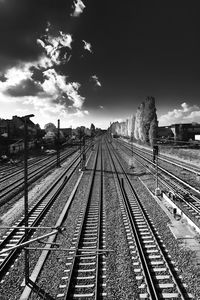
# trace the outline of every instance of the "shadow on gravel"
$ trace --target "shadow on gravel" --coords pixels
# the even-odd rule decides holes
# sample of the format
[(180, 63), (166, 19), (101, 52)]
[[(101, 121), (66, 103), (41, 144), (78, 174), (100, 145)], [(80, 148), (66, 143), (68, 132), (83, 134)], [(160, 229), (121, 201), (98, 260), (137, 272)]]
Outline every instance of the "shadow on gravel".
[(140, 172), (142, 173), (132, 173), (128, 175), (130, 175), (140, 177), (140, 176), (149, 175), (145, 172)]
[[(129, 173), (125, 173), (128, 175), (133, 176), (140, 176), (147, 175), (147, 173), (145, 172), (140, 173), (136, 173), (133, 171)], [(123, 172), (119, 172), (107, 171), (104, 170), (103, 172), (107, 174), (117, 174), (115, 173), (120, 174), (125, 174)], [(85, 171), (93, 171), (93, 169), (89, 169), (87, 167)], [(100, 170), (96, 170), (96, 172), (100, 172)]]

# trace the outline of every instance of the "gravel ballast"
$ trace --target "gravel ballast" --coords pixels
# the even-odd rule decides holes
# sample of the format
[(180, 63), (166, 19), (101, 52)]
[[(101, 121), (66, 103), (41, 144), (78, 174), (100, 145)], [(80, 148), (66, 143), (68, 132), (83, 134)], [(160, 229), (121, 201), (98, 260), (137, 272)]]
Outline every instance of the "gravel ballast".
[(106, 220), (107, 248), (113, 250), (109, 256), (107, 262), (107, 286), (108, 298), (106, 298), (110, 300), (115, 299), (133, 299), (135, 296), (137, 300), (136, 280), (134, 280), (131, 259), (129, 253), (122, 217), (116, 185), (114, 179), (114, 175), (113, 171), (109, 162), (108, 154), (106, 154), (104, 162), (105, 174), (104, 173), (105, 192), (106, 214)]
[[(138, 295), (137, 282), (134, 274), (121, 212), (119, 201), (120, 196), (114, 178), (115, 175), (112, 169), (109, 161), (108, 154), (104, 152), (104, 166), (105, 170), (104, 175), (104, 204), (106, 216), (106, 248), (114, 250), (108, 254), (106, 260), (106, 291), (108, 300), (129, 299), (138, 299)], [(144, 169), (134, 161), (134, 169), (130, 170), (128, 164), (131, 158), (127, 154), (118, 147), (117, 151), (120, 155), (129, 174), (134, 187), (137, 193), (159, 233), (174, 262), (188, 287), (188, 291), (194, 295), (194, 299), (200, 299), (200, 266), (195, 264), (195, 253), (182, 246), (174, 237), (168, 226), (170, 220), (139, 179), (145, 177)], [(47, 260), (38, 280), (38, 285), (49, 293), (54, 297), (56, 297), (65, 267), (66, 255), (64, 251), (52, 251)], [(69, 248), (71, 243), (76, 226), (78, 217), (81, 209), (87, 196), (87, 188), (93, 164), (92, 159), (85, 172), (76, 196), (71, 206), (66, 220), (63, 225), (67, 229), (63, 235), (59, 235), (56, 242), (61, 244), (65, 248)], [(0, 299), (5, 300), (19, 300), (23, 288), (20, 287), (23, 279), (23, 254), (6, 277), (0, 288)], [(56, 223), (57, 218), (61, 211), (72, 190), (79, 175), (79, 171), (59, 197), (57, 202), (54, 206), (54, 210), (50, 211), (42, 224), (44, 226), (51, 226)], [(41, 252), (39, 251), (31, 251), (31, 272)], [(33, 293), (29, 299), (36, 300), (41, 299)], [(45, 230), (38, 230), (37, 235), (45, 234)]]

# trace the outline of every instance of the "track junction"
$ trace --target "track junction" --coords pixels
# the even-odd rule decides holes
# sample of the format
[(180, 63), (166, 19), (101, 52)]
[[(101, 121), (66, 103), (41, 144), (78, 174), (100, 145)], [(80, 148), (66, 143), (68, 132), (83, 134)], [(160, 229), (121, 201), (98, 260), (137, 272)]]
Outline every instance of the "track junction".
[[(1, 237), (0, 252), (1, 274), (1, 283), (0, 294), (3, 299), (14, 299), (15, 295), (20, 299), (152, 299), (195, 299), (200, 291), (190, 284), (196, 281), (199, 275), (187, 279), (187, 272), (191, 272), (189, 264), (182, 268), (181, 264), (188, 250), (182, 249), (169, 231), (163, 230), (169, 221), (164, 213), (148, 191), (139, 192), (143, 189), (139, 179), (144, 173), (152, 177), (154, 182), (156, 174), (154, 164), (146, 151), (141, 151), (122, 141), (118, 142), (103, 136), (96, 139), (94, 148), (89, 146), (85, 154), (86, 160), (84, 169), (81, 161), (83, 154), (78, 155), (68, 163), (63, 163), (59, 176), (54, 180), (54, 184), (40, 198), (34, 205), (29, 207), (28, 243), (24, 244), (24, 234), (26, 229), (24, 223), (23, 214)], [(159, 184), (162, 191), (168, 192), (180, 198), (172, 199), (191, 214), (198, 224), (199, 216), (198, 200), (199, 192), (197, 187), (184, 182), (183, 178), (175, 178), (176, 175), (159, 164)], [(24, 284), (24, 262), (22, 253), (25, 249), (29, 255), (29, 284)], [(179, 162), (180, 167), (194, 174), (199, 171)], [(136, 162), (132, 169), (127, 162), (132, 156)], [(163, 157), (165, 164), (169, 163), (171, 168), (173, 162)], [(18, 282), (17, 286), (13, 285), (13, 278)], [(3, 223), (2, 228), (6, 227)]]

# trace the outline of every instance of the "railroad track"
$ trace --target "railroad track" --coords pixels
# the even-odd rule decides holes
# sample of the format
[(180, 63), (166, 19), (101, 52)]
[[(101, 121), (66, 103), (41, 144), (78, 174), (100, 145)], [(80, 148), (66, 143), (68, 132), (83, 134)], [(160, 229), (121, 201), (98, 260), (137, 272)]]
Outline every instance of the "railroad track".
[[(15, 179), (5, 186), (0, 189), (0, 206), (4, 205), (3, 204), (7, 203), (11, 200), (23, 190), (24, 186), (23, 187), (24, 181), (24, 177), (21, 171), (20, 174), (17, 179)], [(54, 158), (52, 159), (41, 166), (34, 165), (34, 169), (30, 168), (29, 170), (28, 179), (28, 185), (29, 185), (34, 182), (44, 174), (46, 173), (53, 168), (56, 164), (56, 159)], [(76, 151), (66, 151), (68, 152), (62, 154), (60, 158), (61, 162), (65, 160), (75, 152)]]
[[(23, 161), (21, 161), (20, 164), (20, 166), (11, 166), (5, 165), (7, 166), (1, 166), (0, 171), (0, 185), (4, 182), (13, 177), (17, 175), (23, 174)], [(38, 165), (41, 165), (44, 161), (44, 165), (47, 162), (51, 163), (52, 161), (56, 161), (56, 154), (49, 156), (47, 154), (43, 154), (38, 157), (36, 157), (28, 159), (28, 165), (29, 169), (33, 168), (34, 166), (38, 167)], [(67, 148), (67, 153), (69, 149), (75, 152), (77, 149), (77, 147), (73, 146), (71, 148), (71, 146)], [(61, 155), (65, 153), (66, 153), (66, 149), (61, 149)]]
[[(2, 174), (3, 173), (0, 178), (0, 184), (1, 184), (11, 178), (15, 176), (23, 173), (23, 162), (21, 162), (21, 166), (15, 166), (9, 167), (7, 166), (3, 168), (5, 169), (1, 169)], [(42, 157), (38, 158), (30, 159), (28, 160), (28, 164), (29, 168), (35, 166), (36, 166), (41, 163), (49, 160), (50, 162), (52, 157), (47, 157), (43, 155)], [(55, 160), (55, 155), (54, 158)]]
[[(160, 171), (159, 175), (160, 177), (160, 174), (164, 174), (164, 175), (169, 177), (172, 178), (178, 182), (178, 183), (183, 185), (185, 190), (187, 189), (187, 194), (189, 191), (189, 193), (193, 192), (196, 196), (199, 195), (200, 197), (200, 190), (187, 182), (176, 175), (175, 175), (163, 168), (159, 165), (158, 167), (158, 171)], [(133, 153), (139, 157), (143, 160), (148, 163), (148, 165), (155, 167), (155, 163), (154, 163), (149, 159), (141, 154), (141, 153), (133, 151)], [(122, 144), (122, 145), (125, 149), (130, 151), (131, 153), (132, 151), (132, 149), (131, 148), (126, 146)], [(169, 163), (170, 165), (170, 160)]]
[(57, 299), (101, 299), (106, 296), (105, 289), (106, 284), (105, 282), (106, 276), (105, 241), (105, 215), (103, 203), (103, 174), (102, 151), (103, 150), (98, 148), (96, 155), (91, 178), (88, 188), (88, 195), (85, 204), (80, 213), (71, 248), (67, 255), (67, 260), (65, 273), (61, 284), (60, 285), (60, 291), (57, 296)]
[(8, 175), (9, 173), (9, 175), (16, 171), (16, 172), (21, 168), (20, 166), (16, 166), (15, 164), (15, 166), (3, 165), (1, 163), (0, 168), (0, 183), (4, 181), (4, 177)]
[[(79, 157), (76, 157), (53, 184), (38, 201), (38, 202), (31, 206), (30, 206), (28, 218), (28, 227), (38, 227), (56, 200), (58, 196), (64, 188), (76, 170), (79, 166), (80, 162)], [(25, 239), (25, 228), (23, 229), (25, 222), (24, 214), (20, 219), (13, 224), (12, 228), (10, 228), (0, 241), (1, 242), (0, 247), (0, 282), (4, 276), (11, 266), (19, 253), (20, 253), (21, 249), (15, 249), (6, 253), (5, 250), (6, 250), (22, 243)], [(28, 238), (35, 232), (35, 228), (28, 230)]]
[[(200, 201), (199, 194), (200, 196), (200, 191), (195, 188), (178, 177), (159, 166), (160, 173), (159, 171), (159, 183), (162, 184), (163, 188), (171, 192), (171, 199), (190, 219), (194, 222), (196, 226), (200, 228)], [(154, 177), (156, 177), (156, 172), (152, 162), (148, 159), (140, 154), (136, 156), (140, 157), (135, 158), (146, 170), (147, 168)], [(149, 164), (147, 165), (141, 160), (143, 160)], [(192, 193), (198, 194), (198, 197)], [(126, 149), (130, 150), (129, 148)]]
[[(170, 172), (168, 173), (175, 175), (177, 179), (178, 178), (177, 173), (179, 173), (179, 182), (183, 182), (191, 189), (193, 189), (193, 193), (194, 192), (198, 194), (200, 190), (196, 187), (198, 186), (200, 187), (199, 183), (200, 177), (200, 168), (191, 165), (184, 162), (181, 162), (172, 158), (167, 157), (163, 155), (159, 154), (158, 158), (159, 164), (159, 169), (165, 170), (165, 172)], [(117, 144), (122, 146), (132, 152), (132, 154), (143, 157), (147, 162), (153, 165), (152, 158), (152, 152), (147, 151), (142, 148), (139, 148), (133, 145), (130, 145), (130, 143), (125, 143), (114, 140)]]
[[(200, 175), (200, 168), (189, 163), (184, 162), (169, 156), (163, 154), (159, 154), (159, 160), (165, 162), (169, 164), (169, 163), (173, 165), (181, 168), (195, 174), (196, 175)], [(142, 153), (146, 155), (151, 159), (152, 157), (152, 150), (147, 150), (141, 147), (142, 148), (139, 148), (133, 145), (134, 152), (139, 152), (140, 154)], [(120, 143), (118, 140), (117, 142), (121, 144), (125, 144), (131, 146), (131, 144), (127, 142), (121, 141), (120, 139)], [(130, 146), (129, 149), (131, 150)]]
[(116, 183), (121, 194), (120, 201), (124, 226), (126, 231), (127, 239), (132, 260), (135, 277), (138, 283), (139, 299), (190, 299), (193, 297), (187, 291), (173, 263), (163, 242), (150, 217), (140, 201), (125, 170), (118, 157), (114, 152), (114, 149), (107, 142), (107, 147), (109, 154), (114, 174), (115, 172)]

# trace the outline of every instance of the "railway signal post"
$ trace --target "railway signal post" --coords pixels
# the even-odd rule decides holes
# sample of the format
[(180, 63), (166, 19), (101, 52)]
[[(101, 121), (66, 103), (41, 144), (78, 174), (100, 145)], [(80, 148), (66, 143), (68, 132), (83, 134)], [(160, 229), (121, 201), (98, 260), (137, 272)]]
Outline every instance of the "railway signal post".
[(158, 186), (158, 158), (159, 150), (158, 145), (154, 145), (153, 148), (153, 161), (156, 165), (156, 182), (155, 195), (158, 196), (161, 194), (160, 188)]

